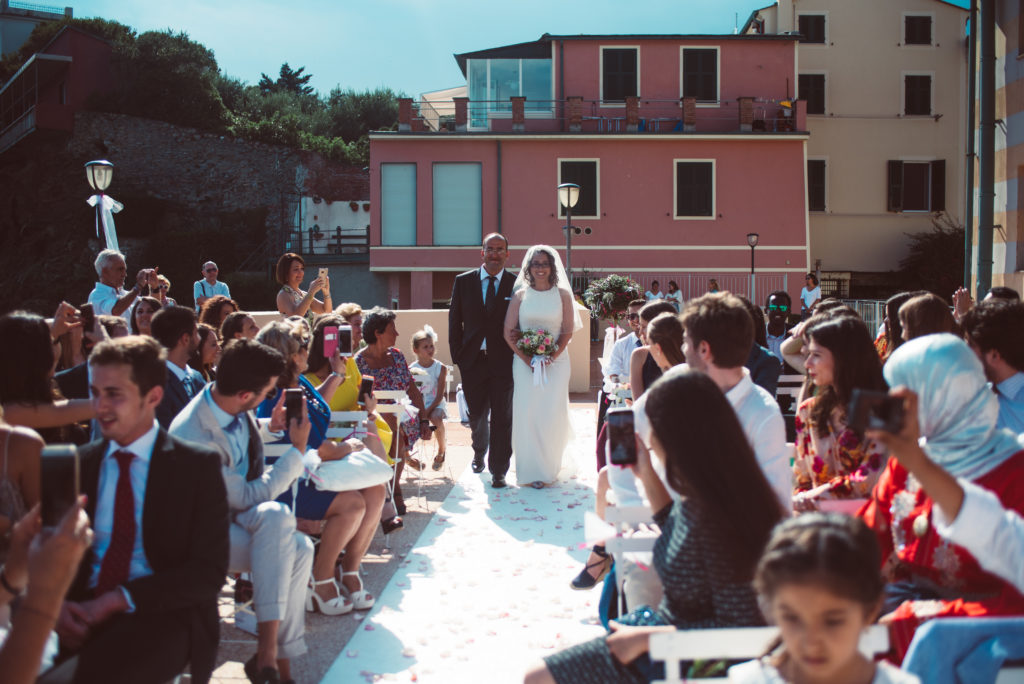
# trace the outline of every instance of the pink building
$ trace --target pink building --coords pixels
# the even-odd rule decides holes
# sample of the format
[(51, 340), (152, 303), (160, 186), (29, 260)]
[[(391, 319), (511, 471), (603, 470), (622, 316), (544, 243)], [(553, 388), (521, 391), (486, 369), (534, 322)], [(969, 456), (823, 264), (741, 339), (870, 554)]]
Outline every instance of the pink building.
[[(796, 42), (791, 36), (543, 36), (537, 41), (455, 56), (467, 79), (468, 98), (455, 98), (453, 119), (428, 128), (410, 100), (402, 102), (399, 131), (371, 134), (370, 270), (389, 274), (391, 295), (402, 307), (427, 308), (447, 302), (455, 274), (478, 265), (482, 234), (503, 232), (511, 244), (510, 269), (517, 266), (528, 246), (545, 242), (565, 252), (564, 211), (557, 202), (556, 186), (569, 181), (581, 186), (579, 203), (572, 212), (572, 225), (592, 232), (573, 237), (571, 264), (576, 280), (613, 273), (629, 274), (646, 285), (675, 279), (686, 298), (704, 293), (712, 277), (724, 288), (753, 296), (761, 304), (770, 290), (787, 289), (796, 297), (809, 266), (808, 244), (805, 103), (790, 100), (795, 88)], [(759, 233), (753, 284), (747, 233)]]

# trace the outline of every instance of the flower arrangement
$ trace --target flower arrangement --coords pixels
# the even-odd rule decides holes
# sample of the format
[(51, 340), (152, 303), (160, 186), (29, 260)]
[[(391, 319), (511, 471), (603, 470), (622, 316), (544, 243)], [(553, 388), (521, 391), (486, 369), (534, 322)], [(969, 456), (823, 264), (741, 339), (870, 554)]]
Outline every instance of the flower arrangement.
[(584, 300), (589, 309), (599, 318), (610, 319), (617, 323), (626, 315), (629, 302), (643, 297), (643, 290), (639, 283), (625, 276), (613, 274), (601, 279), (596, 280), (591, 283), (584, 294)]
[(555, 339), (551, 332), (541, 329), (529, 329), (522, 331), (522, 335), (515, 345), (528, 356), (551, 356), (556, 350)]

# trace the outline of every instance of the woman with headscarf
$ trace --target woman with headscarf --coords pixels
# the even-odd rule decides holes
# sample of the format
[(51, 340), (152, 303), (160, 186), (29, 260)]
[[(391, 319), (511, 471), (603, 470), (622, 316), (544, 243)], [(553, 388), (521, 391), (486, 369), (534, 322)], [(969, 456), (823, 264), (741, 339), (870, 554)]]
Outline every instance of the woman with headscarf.
[[(921, 337), (902, 344), (890, 357), (883, 370), (889, 385), (908, 389), (919, 397), (916, 414), (906, 415), (900, 435), (871, 431), (870, 436), (886, 443), (894, 450), (911, 448), (918, 442), (930, 459), (956, 476), (970, 481), (995, 493), (1006, 508), (1024, 513), (1024, 440), (1010, 431), (997, 428), (998, 400), (985, 381), (981, 363), (963, 340), (948, 333)], [(982, 570), (971, 553), (938, 535), (933, 519), (933, 501), (897, 459), (890, 459), (860, 516), (875, 530), (882, 548), (889, 583), (884, 611), (893, 624), (893, 645), (901, 659), (918, 625), (928, 618), (1024, 614), (1024, 597), (1006, 582)]]

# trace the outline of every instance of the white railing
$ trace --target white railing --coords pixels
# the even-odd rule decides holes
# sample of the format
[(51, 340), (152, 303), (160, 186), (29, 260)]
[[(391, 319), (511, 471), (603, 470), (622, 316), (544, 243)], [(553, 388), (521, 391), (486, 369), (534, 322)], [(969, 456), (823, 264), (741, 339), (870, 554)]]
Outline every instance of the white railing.
[(885, 300), (842, 299), (841, 301), (857, 311), (864, 320), (870, 334), (874, 337), (879, 327), (885, 319)]

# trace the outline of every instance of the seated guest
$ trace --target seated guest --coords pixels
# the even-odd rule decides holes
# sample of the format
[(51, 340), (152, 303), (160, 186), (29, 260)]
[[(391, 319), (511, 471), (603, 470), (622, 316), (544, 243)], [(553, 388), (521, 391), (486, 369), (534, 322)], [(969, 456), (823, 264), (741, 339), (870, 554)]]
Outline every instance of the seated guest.
[(898, 316), (904, 341), (930, 334), (943, 333), (959, 334), (959, 329), (946, 302), (934, 294), (928, 293), (914, 296), (899, 307)]
[(201, 374), (205, 382), (212, 382), (215, 378), (215, 369), (221, 353), (221, 349), (216, 332), (212, 327), (200, 322), (197, 327), (199, 335), (199, 345), (189, 358), (188, 365)]
[(654, 383), (662, 373), (655, 359), (650, 355), (646, 335), (647, 326), (654, 318), (663, 313), (675, 313), (672, 303), (662, 300), (655, 300), (645, 304), (640, 310), (639, 315), (640, 321), (638, 334), (644, 345), (632, 350), (630, 354), (629, 369), (629, 380), (633, 402), (640, 398), (646, 389)]
[(127, 274), (127, 269), (124, 255), (116, 250), (104, 249), (98, 255), (94, 264), (98, 277), (98, 281), (86, 300), (92, 304), (96, 315), (112, 315), (124, 317), (125, 323), (129, 322), (131, 308), (137, 298), (147, 288), (156, 284), (156, 273), (154, 269), (142, 269), (138, 272), (132, 289), (127, 291), (123, 289)]
[(0, 455), (0, 535), (0, 563), (6, 555), (11, 531), (15, 524), (40, 501), (40, 457), (44, 444), (43, 439), (31, 429), (13, 426), (4, 421), (2, 408), (0, 411), (0, 441), (3, 445)]
[(199, 314), (199, 322), (207, 324), (215, 330), (219, 331), (225, 318), (230, 314), (238, 311), (238, 306), (233, 300), (226, 296), (222, 295), (217, 295), (207, 299)]
[(96, 318), (103, 327), (108, 338), (112, 339), (131, 335), (129, 325), (125, 319), (119, 316), (105, 315), (98, 315)]
[(963, 333), (968, 344), (981, 361), (986, 377), (995, 389), (999, 402), (998, 426), (1009, 428), (1019, 434), (1024, 432), (1024, 303), (994, 299), (985, 301), (966, 313), (962, 320)]
[(876, 391), (886, 390), (878, 356), (864, 322), (858, 317), (844, 315), (811, 324), (804, 333), (807, 344), (806, 366), (809, 379), (817, 391), (816, 395), (799, 403), (796, 416), (795, 501), (801, 510), (815, 507), (818, 499), (854, 499), (868, 496), (884, 467), (886, 459), (884, 448), (848, 427), (846, 413), (854, 388)]
[(881, 361), (884, 362), (892, 352), (905, 341), (900, 320), (898, 313), (901, 306), (915, 296), (924, 293), (918, 292), (900, 292), (888, 298), (885, 305), (885, 314), (881, 328), (874, 342), (875, 347)]
[[(953, 314), (958, 323), (962, 321), (963, 316), (973, 307), (973, 301), (968, 290), (960, 286), (953, 294), (954, 309)], [(1020, 294), (1015, 290), (1009, 287), (1001, 286), (996, 286), (989, 289), (982, 301), (997, 300), (1001, 300), (1013, 302), (1020, 301)]]
[(210, 446), (218, 451), (231, 521), (231, 554), (229, 571), (253, 573), (253, 602), (257, 623), (257, 652), (244, 666), (251, 681), (267, 683), (290, 678), (290, 660), (307, 651), (304, 635), (304, 607), (314, 547), (308, 536), (296, 531), (294, 517), (285, 505), (275, 501), (302, 473), (309, 423), (304, 411), (300, 421), (293, 420), (288, 433), (293, 446), (272, 465), (266, 465), (261, 437), (286, 426), (283, 402), (277, 404), (270, 421), (257, 421), (252, 411), (266, 396), (276, 391), (278, 376), (285, 371), (285, 361), (278, 351), (249, 340), (236, 340), (224, 347), (217, 380), (202, 390), (172, 422), (171, 435)]
[(206, 381), (200, 373), (187, 364), (189, 360), (198, 347), (199, 339), (195, 313), (186, 307), (166, 307), (153, 316), (151, 328), (152, 336), (167, 350), (166, 365), (170, 372), (166, 376), (166, 383), (161, 401), (156, 412), (158, 422), (166, 429), (177, 414), (205, 386)]
[(139, 298), (132, 310), (131, 317), (131, 334), (151, 335), (151, 324), (152, 316), (163, 307), (157, 299), (148, 296), (144, 296)]
[[(312, 582), (312, 606), (327, 615), (340, 615), (355, 609), (362, 610), (370, 608), (376, 600), (363, 587), (359, 567), (373, 537), (386, 496), (386, 486), (381, 484), (357, 490), (336, 492), (318, 490), (312, 481), (307, 479), (300, 483), (293, 507), (301, 529), (321, 535), (319, 550), (313, 567)], [(323, 444), (331, 444), (325, 437), (330, 418), (330, 408), (323, 396), (302, 374), (307, 368), (310, 339), (300, 325), (276, 321), (265, 325), (257, 337), (257, 341), (274, 349), (284, 356), (287, 366), (278, 378), (277, 391), (270, 393), (256, 409), (257, 416), (268, 417), (283, 398), (285, 389), (301, 389), (311, 425), (307, 442), (311, 448), (321, 448)], [(345, 360), (336, 353), (329, 359), (334, 372), (322, 386), (330, 394), (339, 384)], [(359, 440), (349, 440), (337, 447), (343, 456), (364, 446)], [(335, 581), (335, 571), (338, 559), (343, 549), (341, 587)], [(278, 500), (292, 504), (291, 492), (287, 492)], [(385, 452), (380, 447), (378, 455), (386, 461)], [(379, 446), (379, 439), (371, 433), (375, 446)]]
[(99, 343), (90, 356), (91, 390), (103, 439), (81, 449), (81, 492), (87, 496), (86, 511), (95, 522), (95, 541), (69, 592), (56, 627), (64, 651), (74, 655), (41, 681), (108, 682), (167, 682), (189, 666), (193, 681), (208, 682), (216, 659), (218, 632), (217, 596), (226, 578), (228, 555), (228, 505), (217, 453), (169, 435), (155, 421), (155, 411), (162, 397), (166, 371), (164, 352), (155, 340), (140, 335)]
[[(1007, 509), (1022, 513), (1024, 504), (1024, 445), (1016, 434), (997, 427), (998, 401), (985, 382), (980, 361), (962, 340), (954, 336), (945, 334), (924, 336), (905, 343), (890, 358), (884, 367), (885, 379), (895, 387), (905, 387), (919, 396), (917, 411), (905, 414), (903, 431), (886, 440), (904, 452), (910, 443), (920, 443), (927, 456), (958, 478), (964, 478), (995, 493)], [(944, 617), (1024, 614), (1024, 597), (1007, 583), (981, 569), (976, 559), (967, 551), (938, 536), (931, 497), (896, 459), (890, 459), (861, 516), (874, 530), (881, 546), (890, 582), (883, 613), (887, 613), (897, 654), (901, 659), (917, 626), (927, 618)]]
[(607, 366), (603, 369), (605, 378), (614, 383), (628, 383), (630, 359), (633, 350), (643, 345), (639, 338), (640, 322), (640, 317), (639, 313), (647, 301), (640, 299), (629, 302), (627, 309), (627, 321), (630, 328), (630, 332), (617, 340), (612, 349)]
[[(549, 656), (526, 675), (526, 682), (645, 682), (664, 677), (647, 657), (649, 635), (658, 631), (760, 625), (763, 621), (751, 583), (755, 565), (775, 523), (782, 517), (778, 500), (761, 472), (735, 414), (719, 387), (705, 374), (687, 370), (659, 380), (649, 390), (645, 409), (652, 429), (651, 444), (655, 459), (638, 439), (636, 469), (662, 533), (655, 544), (652, 563), (664, 586), (664, 597), (657, 609), (645, 605), (611, 624), (612, 633)], [(674, 502), (652, 464), (654, 460), (663, 465), (668, 484), (684, 497)]]
[[(331, 298), (329, 277), (318, 277), (310, 283), (308, 293), (300, 288), (304, 277), (304, 260), (298, 255), (290, 252), (281, 256), (277, 263), (275, 271), (277, 282), (283, 286), (276, 297), (277, 309), (284, 317), (296, 315), (304, 317), (311, 326), (316, 315), (330, 312), (333, 308)], [(316, 293), (323, 291), (323, 302), (315, 298)]]
[(251, 315), (245, 312), (239, 311), (235, 311), (227, 315), (224, 319), (219, 330), (219, 338), (224, 345), (229, 341), (235, 339), (254, 339), (258, 333), (259, 329)]
[(227, 284), (218, 280), (219, 270), (217, 264), (211, 261), (207, 261), (203, 265), (202, 269), (203, 279), (195, 282), (193, 290), (196, 314), (198, 314), (207, 301), (212, 298), (219, 295), (229, 298), (231, 297), (229, 288)]
[(792, 304), (790, 295), (782, 289), (774, 292), (770, 293), (766, 301), (765, 309), (767, 313), (766, 336), (766, 346), (777, 359), (781, 365), (784, 361), (780, 347), (787, 335), (789, 329), (788, 320)]
[(342, 304), (335, 308), (334, 313), (339, 314), (352, 329), (352, 344), (353, 352), (357, 352), (366, 346), (366, 343), (362, 336), (362, 317), (363, 311), (360, 305), (356, 303), (348, 302)]
[(152, 296), (159, 301), (162, 307), (173, 306), (177, 305), (176, 301), (168, 295), (171, 285), (169, 280), (164, 274), (158, 274), (157, 279), (158, 285), (152, 292)]
[(744, 366), (750, 372), (752, 380), (755, 384), (765, 389), (770, 395), (775, 396), (781, 371), (781, 365), (767, 347), (767, 337), (764, 314), (758, 306), (741, 296), (737, 296), (747, 310), (754, 323), (754, 340)]

